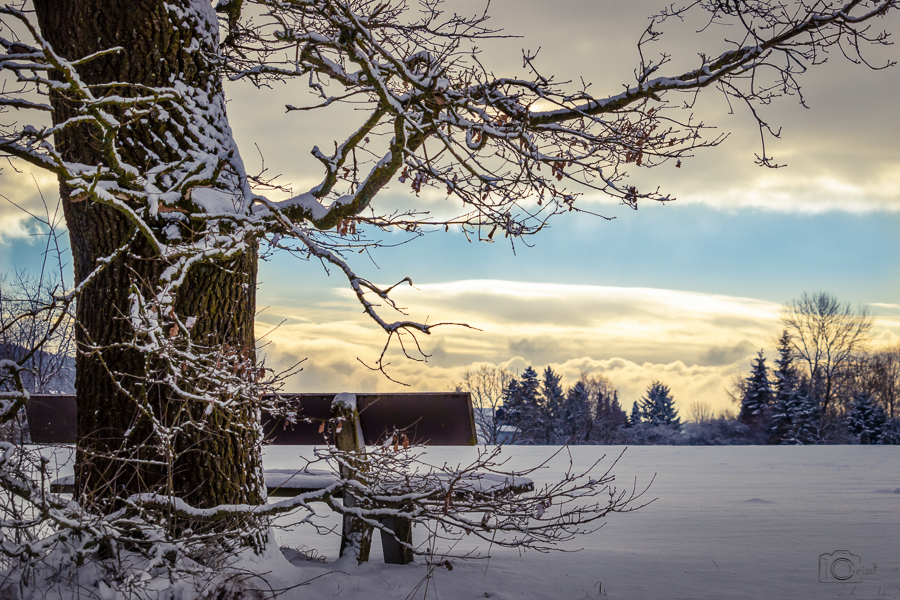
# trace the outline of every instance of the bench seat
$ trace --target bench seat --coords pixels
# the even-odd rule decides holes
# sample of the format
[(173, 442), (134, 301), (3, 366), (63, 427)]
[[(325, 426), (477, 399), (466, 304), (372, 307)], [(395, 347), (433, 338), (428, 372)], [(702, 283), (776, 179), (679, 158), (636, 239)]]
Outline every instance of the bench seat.
[[(338, 476), (331, 471), (311, 469), (304, 470), (288, 469), (268, 469), (264, 471), (268, 497), (292, 497), (305, 493), (323, 489), (338, 482)], [(533, 481), (527, 478), (506, 476), (493, 473), (476, 473), (459, 479), (453, 487), (457, 494), (473, 493), (478, 496), (520, 494), (533, 491), (534, 487)], [(74, 475), (68, 475), (54, 480), (51, 484), (51, 493), (70, 494), (74, 492)], [(441, 487), (446, 489), (453, 476), (445, 473), (436, 473), (429, 476), (430, 481), (442, 482)], [(418, 482), (416, 477), (410, 481), (414, 485)], [(334, 497), (341, 497), (340, 491)]]

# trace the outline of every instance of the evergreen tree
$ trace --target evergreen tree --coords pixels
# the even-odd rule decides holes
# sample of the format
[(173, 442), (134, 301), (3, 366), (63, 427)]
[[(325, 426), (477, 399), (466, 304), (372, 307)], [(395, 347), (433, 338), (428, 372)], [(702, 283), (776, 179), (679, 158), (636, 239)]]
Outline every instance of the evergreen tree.
[(778, 349), (779, 357), (776, 361), (775, 380), (774, 384), (776, 401), (787, 392), (798, 389), (798, 376), (796, 368), (794, 365), (794, 353), (792, 347), (792, 339), (787, 330), (783, 330), (778, 342)]
[(583, 382), (579, 381), (568, 391), (563, 404), (563, 412), (565, 423), (564, 433), (567, 439), (571, 439), (573, 444), (586, 441), (590, 438), (593, 422), (591, 412), (591, 405), (589, 393)]
[(820, 428), (822, 419), (820, 407), (812, 393), (808, 382), (802, 382), (793, 388), (787, 387), (778, 393), (769, 424), (770, 438), (772, 442), (784, 445), (812, 444), (821, 442)]
[(623, 427), (628, 425), (628, 418), (626, 413), (619, 402), (617, 390), (614, 390), (612, 398), (609, 405), (610, 407), (608, 413), (608, 421), (617, 424), (617, 427)]
[(538, 373), (530, 366), (525, 369), (520, 380), (520, 392), (526, 404), (533, 406), (539, 404), (539, 391), (540, 385)]
[(634, 426), (642, 422), (643, 418), (639, 404), (636, 400), (633, 404), (630, 419), (629, 425)]
[(888, 417), (883, 430), (884, 434), (882, 439), (883, 444), (900, 445), (900, 418), (896, 417)]
[(820, 442), (819, 431), (821, 427), (821, 413), (819, 405), (808, 384), (801, 381), (794, 363), (794, 353), (790, 334), (785, 329), (779, 339), (778, 346), (779, 357), (776, 361), (774, 403), (771, 410), (768, 426), (771, 443), (784, 444), (807, 444)]
[(794, 396), (798, 393), (799, 381), (796, 369), (794, 365), (794, 356), (791, 344), (791, 335), (784, 329), (778, 341), (778, 349), (779, 357), (775, 360), (776, 367), (774, 374), (774, 389), (773, 404), (768, 424), (770, 443), (781, 443), (791, 429), (792, 418), (797, 401)]
[(565, 436), (562, 431), (565, 427), (563, 412), (564, 393), (560, 384), (561, 376), (557, 374), (548, 366), (544, 371), (541, 383), (542, 409), (544, 424), (544, 444), (555, 444), (560, 442), (560, 438)]
[(854, 395), (853, 402), (845, 420), (845, 425), (850, 433), (859, 436), (859, 444), (885, 444), (885, 436), (888, 423), (887, 415), (881, 406), (874, 404), (869, 394), (862, 392)]
[(642, 398), (640, 409), (643, 421), (654, 426), (663, 425), (667, 425), (672, 427), (677, 430), (681, 428), (681, 423), (674, 405), (674, 401), (667, 386), (658, 381), (654, 381), (648, 389), (647, 396)]
[(592, 439), (600, 443), (611, 443), (618, 438), (618, 430), (629, 426), (627, 415), (619, 403), (617, 390), (613, 389), (611, 394), (606, 390), (598, 390), (595, 406), (594, 424), (592, 434)]
[(762, 350), (760, 350), (753, 364), (750, 376), (746, 379), (739, 417), (740, 422), (751, 426), (760, 427), (765, 425), (768, 418), (771, 405), (774, 399), (774, 395), (770, 384), (768, 370)]
[(507, 425), (514, 425), (513, 421), (516, 417), (516, 412), (520, 405), (519, 386), (519, 380), (513, 377), (509, 381), (503, 390), (502, 395), (502, 405), (496, 412), (495, 416), (500, 426)]
[(519, 443), (528, 444), (540, 444), (544, 438), (544, 421), (539, 400), (539, 382), (537, 373), (529, 366), (519, 380), (514, 380), (507, 386), (507, 390), (504, 395), (505, 415), (506, 421), (520, 430), (518, 438)]
[(594, 400), (594, 413), (597, 420), (602, 420), (610, 409), (610, 400), (608, 396), (601, 392), (599, 392)]
[(626, 426), (628, 420), (627, 415), (619, 403), (617, 390), (613, 390), (612, 394), (605, 393), (604, 391), (599, 391), (596, 401), (595, 420), (608, 426), (615, 428)]

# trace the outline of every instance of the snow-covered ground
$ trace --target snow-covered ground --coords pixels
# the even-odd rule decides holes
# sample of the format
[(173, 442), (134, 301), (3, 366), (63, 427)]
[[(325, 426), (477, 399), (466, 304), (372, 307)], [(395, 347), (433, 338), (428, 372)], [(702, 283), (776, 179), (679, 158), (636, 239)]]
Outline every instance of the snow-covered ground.
[[(622, 600), (699, 599), (761, 599), (900, 598), (900, 447), (832, 446), (804, 447), (671, 447), (630, 447), (614, 470), (620, 483), (630, 487), (636, 476), (639, 486), (657, 475), (648, 497), (659, 499), (636, 513), (611, 516), (602, 530), (566, 545), (564, 549), (582, 551), (545, 554), (492, 549), (490, 560), (454, 561), (452, 572), (443, 567), (431, 570), (422, 562), (404, 566), (382, 564), (376, 537), (371, 562), (361, 567), (337, 559), (339, 536), (317, 536), (307, 528), (277, 531), (283, 546), (314, 548), (327, 557), (324, 562), (297, 561), (296, 569), (284, 563), (269, 576), (274, 587), (313, 580), (285, 594), (284, 598), (334, 599), (427, 598), (450, 600), (529, 598), (563, 600), (599, 596)], [(523, 468), (543, 460), (555, 449), (543, 447), (508, 447), (509, 468)], [(288, 468), (309, 448), (269, 447), (265, 459), (266, 468)], [(864, 573), (848, 583), (820, 583), (820, 568), (835, 564), (834, 574), (843, 578), (855, 558), (831, 554), (845, 550), (860, 558), (855, 566)], [(576, 468), (589, 465), (601, 452), (615, 458), (623, 448), (584, 446), (571, 449)], [(430, 448), (427, 453), (431, 462), (464, 462), (475, 454), (472, 448)], [(535, 478), (537, 484), (550, 481), (567, 466), (568, 457), (563, 457)], [(456, 553), (471, 547), (465, 538), (455, 549)]]
[[(639, 488), (656, 477), (645, 499), (658, 499), (635, 513), (611, 515), (602, 529), (562, 547), (572, 552), (539, 553), (480, 547), (490, 560), (453, 560), (452, 569), (428, 567), (421, 558), (411, 565), (384, 565), (376, 534), (371, 562), (362, 566), (337, 558), (340, 534), (318, 535), (308, 526), (275, 530), (279, 545), (315, 551), (326, 558), (321, 562), (298, 559), (293, 566), (279, 556), (253, 568), (268, 573), (258, 586), (282, 591), (282, 600), (378, 600), (382, 599), (499, 600), (526, 599), (569, 600), (598, 597), (626, 600), (699, 599), (850, 599), (900, 598), (900, 446), (730, 447), (641, 446), (628, 448), (614, 470), (619, 484), (630, 489), (636, 477)], [(541, 463), (558, 448), (512, 446), (502, 450), (512, 471)], [(312, 456), (309, 447), (268, 447), (265, 457), (266, 468), (297, 468), (300, 456)], [(582, 446), (570, 449), (575, 469), (584, 469), (603, 453), (608, 455), (601, 468), (621, 453), (622, 447)], [(475, 457), (476, 448), (428, 448), (429, 463), (466, 463)], [(532, 477), (537, 485), (554, 481), (569, 466), (566, 454)], [(847, 582), (821, 582), (820, 565), (844, 578), (851, 564), (863, 573)], [(340, 530), (338, 521), (323, 505), (318, 505), (325, 516), (322, 523)], [(475, 541), (465, 537), (453, 551), (458, 554), (474, 549)], [(414, 542), (423, 542), (423, 531), (414, 531)], [(288, 526), (292, 519), (286, 516), (278, 525)], [(856, 556), (833, 554), (842, 550)]]

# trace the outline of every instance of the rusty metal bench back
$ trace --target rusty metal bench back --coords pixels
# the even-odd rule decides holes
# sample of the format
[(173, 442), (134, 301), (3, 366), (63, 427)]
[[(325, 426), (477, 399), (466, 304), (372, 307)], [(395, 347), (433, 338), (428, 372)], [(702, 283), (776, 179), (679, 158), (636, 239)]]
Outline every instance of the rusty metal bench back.
[[(366, 444), (377, 444), (396, 429), (404, 431), (413, 444), (459, 446), (473, 445), (477, 444), (473, 409), (469, 393), (410, 393), (356, 394), (361, 426)], [(266, 439), (276, 445), (322, 445), (326, 439), (319, 429), (322, 422), (328, 420), (334, 394), (304, 394), (282, 394), (286, 408), (297, 414), (296, 423), (289, 423), (285, 419), (263, 414), (262, 423)], [(74, 395), (32, 395), (26, 406), (26, 410), (32, 442), (38, 444), (75, 444), (77, 435), (77, 407)]]

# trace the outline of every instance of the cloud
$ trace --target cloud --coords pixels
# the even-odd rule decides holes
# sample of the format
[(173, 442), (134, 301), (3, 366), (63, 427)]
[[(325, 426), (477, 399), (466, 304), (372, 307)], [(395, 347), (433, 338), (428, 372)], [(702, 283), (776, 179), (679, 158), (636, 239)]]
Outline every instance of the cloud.
[(895, 318), (876, 317), (874, 321), (873, 333), (874, 341), (873, 345), (875, 349), (882, 349), (895, 346), (900, 345), (900, 318), (894, 317)]
[[(748, 371), (750, 364), (749, 355), (733, 363), (715, 366), (687, 365), (681, 361), (666, 363), (637, 363), (621, 357), (598, 359), (586, 356), (573, 358), (560, 362), (538, 363), (518, 356), (496, 363), (477, 361), (452, 368), (408, 362), (394, 364), (390, 370), (392, 376), (409, 385), (404, 387), (391, 382), (378, 373), (368, 370), (358, 362), (352, 363), (339, 358), (318, 353), (303, 365), (303, 371), (288, 381), (285, 390), (290, 391), (340, 392), (345, 391), (439, 391), (452, 389), (465, 368), (475, 369), (482, 364), (494, 364), (520, 374), (530, 365), (541, 371), (548, 366), (563, 377), (562, 382), (565, 387), (572, 386), (582, 373), (599, 373), (610, 379), (617, 389), (622, 407), (629, 411), (632, 403), (642, 397), (652, 382), (658, 380), (670, 387), (678, 409), (684, 413), (693, 402), (707, 403), (717, 412), (735, 409), (725, 390), (731, 389), (736, 374)], [(275, 361), (284, 367), (286, 363)]]
[(767, 210), (775, 212), (799, 212), (813, 214), (835, 211), (858, 213), (883, 212), (900, 212), (900, 164), (889, 166), (884, 172), (873, 173), (871, 178), (859, 178), (858, 174), (837, 173), (827, 176), (780, 176), (763, 174), (756, 177), (748, 177), (740, 188), (728, 187), (690, 190), (679, 198), (679, 202), (708, 205), (714, 208), (733, 210), (750, 208)]
[[(0, 246), (14, 239), (27, 238), (45, 229), (32, 215), (47, 220), (47, 211), (50, 211), (50, 218), (59, 224), (59, 230), (63, 229), (61, 209), (57, 211), (58, 185), (54, 175), (41, 172), (16, 172), (7, 166), (0, 175), (0, 233)], [(47, 203), (46, 208), (41, 197), (42, 193)]]
[[(438, 391), (448, 389), (465, 368), (489, 362), (521, 373), (528, 365), (541, 369), (550, 364), (571, 385), (582, 371), (603, 373), (612, 379), (629, 404), (640, 397), (656, 378), (670, 386), (683, 411), (694, 401), (704, 402), (719, 410), (731, 407), (726, 392), (735, 374), (749, 371), (750, 361), (760, 348), (773, 357), (774, 340), (779, 330), (779, 304), (756, 299), (660, 289), (533, 283), (493, 280), (466, 280), (422, 285), (415, 289), (396, 290), (399, 305), (411, 307), (411, 318), (432, 323), (443, 320), (469, 323), (479, 330), (451, 326), (436, 328), (431, 336), (419, 336), (423, 350), (430, 355), (426, 362), (406, 359), (396, 343), (386, 355), (390, 375), (410, 387), (399, 386), (370, 368), (381, 352), (387, 336), (362, 314), (354, 298), (344, 289), (331, 290), (321, 302), (308, 303), (308, 308), (272, 305), (257, 322), (257, 332), (271, 343), (264, 349), (269, 366), (287, 368), (304, 357), (303, 372), (287, 382), (289, 391), (384, 391), (404, 389)], [(879, 345), (900, 341), (900, 319), (878, 316), (874, 332)], [(407, 350), (416, 348), (406, 337)], [(272, 329), (283, 318), (287, 322)]]
[[(413, 318), (435, 322), (436, 316), (457, 322), (466, 322), (482, 331), (450, 326), (436, 329), (432, 336), (420, 336), (429, 361), (418, 362), (405, 359), (397, 347), (387, 354), (391, 376), (419, 390), (446, 390), (465, 367), (484, 362), (499, 364), (521, 371), (526, 365), (557, 365), (572, 382), (582, 370), (604, 369), (618, 374), (622, 388), (638, 394), (654, 378), (670, 377), (672, 386), (693, 397), (699, 394), (708, 401), (721, 394), (723, 384), (758, 348), (766, 346), (777, 330), (778, 305), (753, 299), (655, 289), (528, 283), (492, 280), (471, 280), (424, 285), (397, 293), (399, 304), (413, 307)], [(386, 390), (398, 388), (383, 376), (366, 368), (357, 358), (371, 365), (379, 357), (386, 336), (361, 316), (353, 298), (341, 289), (332, 293), (341, 300), (314, 303), (305, 311), (289, 306), (270, 306), (256, 328), (270, 343), (265, 350), (270, 366), (286, 368), (305, 356), (304, 371), (289, 383), (292, 391)], [(274, 330), (273, 325), (282, 319), (287, 321)]]
[(692, 403), (697, 402), (708, 404), (718, 413), (724, 410), (735, 410), (727, 392), (732, 386), (734, 375), (750, 368), (749, 357), (745, 356), (729, 364), (717, 365), (688, 365), (678, 360), (668, 363), (637, 363), (618, 357), (602, 360), (583, 357), (551, 365), (554, 370), (563, 375), (565, 381), (570, 385), (576, 381), (582, 372), (603, 374), (617, 387), (621, 404), (626, 411), (630, 411), (632, 403), (645, 396), (648, 388), (653, 381), (660, 381), (670, 387), (677, 409), (684, 415)]
[(729, 365), (753, 353), (755, 349), (750, 342), (744, 340), (735, 345), (727, 346), (715, 346), (703, 353), (701, 361), (702, 364), (718, 366), (725, 365)]

